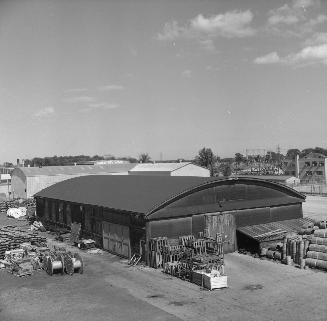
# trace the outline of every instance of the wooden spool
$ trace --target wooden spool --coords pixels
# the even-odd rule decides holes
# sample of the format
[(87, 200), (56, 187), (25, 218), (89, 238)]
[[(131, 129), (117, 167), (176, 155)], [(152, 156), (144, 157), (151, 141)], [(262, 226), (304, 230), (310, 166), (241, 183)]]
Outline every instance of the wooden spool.
[(84, 265), (83, 266), (83, 261), (80, 255), (76, 253), (75, 254), (68, 252), (63, 254), (64, 262), (64, 269), (67, 274), (72, 275), (77, 272), (81, 274), (83, 273), (83, 269)]
[(52, 275), (56, 273), (60, 273), (63, 274), (64, 272), (64, 260), (62, 256), (62, 255), (53, 256), (55, 255), (50, 255), (46, 257), (45, 258), (43, 264), (44, 269), (46, 270), (47, 274)]

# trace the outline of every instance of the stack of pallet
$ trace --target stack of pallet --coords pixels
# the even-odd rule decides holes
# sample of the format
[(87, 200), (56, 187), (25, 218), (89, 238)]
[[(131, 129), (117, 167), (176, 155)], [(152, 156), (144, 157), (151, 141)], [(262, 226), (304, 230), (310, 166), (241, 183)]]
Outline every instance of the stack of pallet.
[(322, 269), (327, 269), (327, 236), (326, 221), (324, 221), (318, 226), (325, 227), (322, 229), (315, 230), (313, 235), (311, 238), (308, 253), (307, 251), (306, 265), (310, 267)]

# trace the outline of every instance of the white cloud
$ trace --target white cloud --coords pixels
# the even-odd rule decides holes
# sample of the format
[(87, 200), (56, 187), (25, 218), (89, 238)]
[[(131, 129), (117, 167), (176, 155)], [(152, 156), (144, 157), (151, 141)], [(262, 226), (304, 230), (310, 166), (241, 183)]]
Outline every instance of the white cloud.
[(316, 33), (313, 35), (308, 39), (303, 43), (308, 46), (313, 45), (315, 45), (327, 43), (327, 32), (318, 32), (320, 33)]
[(211, 50), (215, 49), (213, 38), (214, 39), (218, 37), (231, 38), (240, 38), (253, 36), (256, 32), (256, 31), (251, 25), (254, 15), (249, 9), (245, 11), (231, 11), (221, 14), (210, 16), (204, 16), (203, 14), (199, 14), (184, 25), (179, 25), (178, 21), (167, 22), (164, 26), (162, 32), (157, 35), (157, 39), (163, 41), (173, 41), (180, 38), (197, 40), (203, 48)]
[(91, 103), (87, 105), (89, 106), (81, 109), (79, 110), (82, 112), (90, 112), (100, 110), (106, 110), (115, 109), (119, 107), (119, 105), (115, 103), (100, 102), (98, 103)]
[(122, 90), (124, 89), (124, 86), (115, 84), (110, 84), (112, 85), (106, 85), (98, 87), (98, 90), (103, 91), (107, 91)]
[(186, 78), (191, 78), (192, 76), (192, 71), (188, 69), (187, 69), (182, 72), (182, 76)]
[(281, 57), (275, 52), (266, 55), (255, 59), (253, 63), (260, 64), (277, 64), (277, 63), (289, 65), (323, 64), (327, 66), (327, 43), (314, 46), (308, 46), (296, 53), (292, 53), (286, 56)]
[(68, 89), (64, 91), (64, 93), (69, 94), (73, 93), (77, 93), (84, 92), (88, 90), (87, 88), (70, 88), (72, 89)]
[(163, 32), (158, 34), (157, 37), (158, 40), (174, 40), (181, 36), (185, 36), (187, 33), (187, 29), (179, 26), (177, 21), (174, 21), (165, 23), (163, 28)]
[(94, 102), (95, 100), (95, 98), (90, 96), (74, 96), (72, 97), (68, 97), (63, 99), (64, 102), (67, 103), (73, 103), (71, 104), (80, 103), (85, 103)]
[(205, 17), (201, 14), (191, 20), (190, 28), (196, 31), (213, 35), (221, 36), (229, 38), (230, 37), (245, 37), (254, 35), (255, 31), (250, 25), (253, 19), (253, 13), (249, 10), (245, 11), (231, 11), (224, 14), (220, 14), (213, 16), (209, 17)]
[(277, 52), (272, 52), (268, 54), (260, 57), (257, 57), (254, 61), (254, 63), (259, 64), (272, 64), (280, 62), (280, 58)]
[[(314, 28), (318, 25), (323, 23), (327, 21), (327, 16), (323, 14), (319, 14), (318, 8), (319, 10), (320, 2), (317, 0), (294, 0), (291, 5), (286, 4), (278, 8), (269, 11), (267, 25), (269, 30), (284, 35), (300, 36), (306, 33), (312, 32)], [(314, 17), (311, 17), (315, 14), (318, 14)]]
[(49, 117), (55, 113), (55, 111), (53, 107), (46, 107), (36, 112), (34, 115), (36, 118), (40, 118)]
[(296, 8), (300, 8), (305, 9), (310, 7), (317, 6), (321, 3), (320, 2), (319, 0), (293, 0), (293, 7)]
[(309, 46), (304, 48), (299, 52), (295, 54), (292, 54), (287, 57), (286, 56), (286, 61), (288, 61), (291, 63), (300, 63), (304, 62), (311, 63), (322, 63), (327, 65), (327, 43), (315, 46)]

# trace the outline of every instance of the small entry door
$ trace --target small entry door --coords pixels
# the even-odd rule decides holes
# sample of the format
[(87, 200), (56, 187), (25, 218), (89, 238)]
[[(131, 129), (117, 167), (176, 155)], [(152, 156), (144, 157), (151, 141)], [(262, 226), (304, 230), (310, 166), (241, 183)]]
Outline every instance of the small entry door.
[(220, 214), (214, 213), (216, 214), (211, 214), (205, 215), (205, 226), (209, 234), (209, 236), (215, 238), (217, 233), (221, 234), (224, 245), (224, 253), (229, 253), (233, 252), (237, 249), (236, 238), (236, 231), (235, 220), (234, 215), (230, 213), (226, 213)]
[(106, 222), (103, 222), (103, 248), (106, 250), (124, 257), (130, 258), (130, 252), (131, 254), (130, 246), (130, 242), (129, 227), (117, 224), (110, 223)]

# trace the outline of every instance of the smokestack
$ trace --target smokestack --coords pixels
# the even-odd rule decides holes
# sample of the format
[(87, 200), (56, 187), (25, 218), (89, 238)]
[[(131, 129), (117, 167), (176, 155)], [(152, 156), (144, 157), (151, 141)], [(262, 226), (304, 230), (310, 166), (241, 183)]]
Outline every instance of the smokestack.
[(299, 155), (297, 154), (295, 158), (295, 165), (296, 177), (299, 178)]

